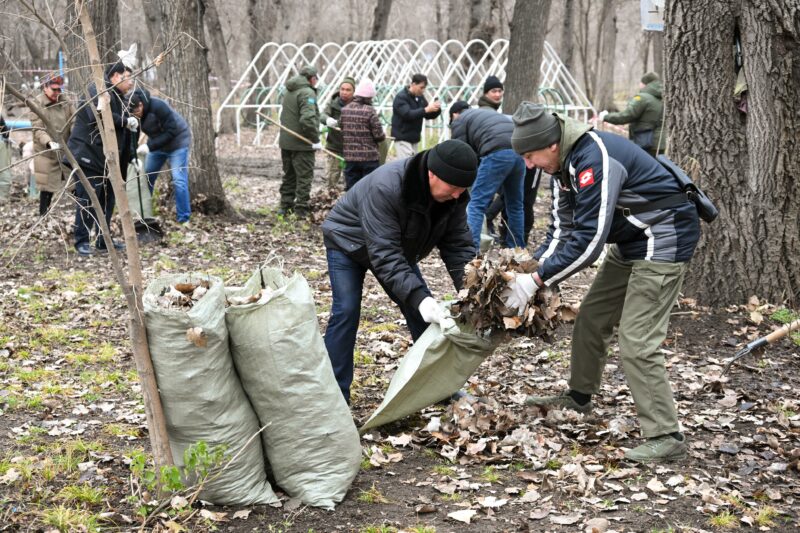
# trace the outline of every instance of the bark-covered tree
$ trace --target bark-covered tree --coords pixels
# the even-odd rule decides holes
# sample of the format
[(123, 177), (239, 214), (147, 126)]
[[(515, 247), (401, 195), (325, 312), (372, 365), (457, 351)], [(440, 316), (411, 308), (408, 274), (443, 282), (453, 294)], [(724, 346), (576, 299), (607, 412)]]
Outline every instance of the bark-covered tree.
[[(216, 0), (206, 0), (205, 27), (211, 51), (212, 67), (212, 73), (216, 75), (218, 84), (218, 94), (220, 104), (232, 90), (231, 71), (226, 42), (223, 34), (222, 27), (219, 17)], [(235, 117), (233, 113), (227, 113), (222, 116), (220, 132), (232, 132), (235, 128)]]
[[(95, 31), (101, 62), (107, 64), (118, 60), (117, 51), (121, 49), (120, 34), (120, 21), (118, 7), (118, 0), (83, 0), (84, 4), (89, 13)], [(90, 65), (84, 42), (80, 21), (77, 15), (75, 0), (69, 0), (67, 6), (67, 14), (66, 18), (69, 28), (65, 40), (69, 54), (67, 65), (71, 89), (80, 95), (90, 80), (91, 74)]]
[(209, 71), (203, 26), (204, 0), (158, 0), (163, 19), (165, 31), (170, 35), (184, 35), (184, 40), (172, 53), (165, 62), (166, 84), (167, 93), (171, 98), (171, 103), (181, 115), (185, 117), (190, 127), (192, 135), (190, 170), (190, 187), (192, 202), (200, 211), (211, 214), (232, 213), (232, 209), (225, 196), (219, 172), (215, 150), (215, 135), (212, 118), (208, 77)]
[(503, 108), (505, 112), (511, 114), (521, 102), (527, 100), (532, 101), (536, 100), (540, 78), (540, 67), (543, 55), (545, 35), (549, 16), (550, 0), (519, 0), (515, 4), (511, 27), (506, 74)]
[[(671, 155), (686, 168), (720, 208), (719, 220), (705, 226), (686, 284), (686, 291), (708, 305), (741, 303), (754, 294), (774, 302), (788, 301), (795, 306), (800, 302), (800, 179), (800, 90), (800, 8), (795, 0), (775, 0), (771, 2), (744, 2), (737, 0), (674, 0), (667, 3), (665, 49), (667, 122), (670, 126)], [(747, 83), (746, 110), (733, 97), (738, 74), (733, 51), (735, 34), (741, 34), (744, 79)]]
[(616, 4), (614, 0), (603, 0), (600, 12), (600, 45), (599, 49), (600, 55), (597, 71), (597, 79), (594, 103), (597, 109), (607, 109), (614, 108), (613, 98), (615, 57), (617, 32), (616, 25)]
[(574, 0), (565, 0), (564, 5), (564, 14), (562, 24), (560, 58), (565, 66), (569, 70), (573, 66), (574, 46)]
[(384, 40), (386, 37), (387, 29), (392, 6), (392, 0), (378, 0), (375, 7), (372, 28), (370, 38), (372, 40)]
[(664, 36), (663, 32), (657, 31), (653, 33), (651, 41), (652, 41), (653, 57), (653, 70), (661, 76), (663, 77), (664, 71), (663, 67), (664, 49)]

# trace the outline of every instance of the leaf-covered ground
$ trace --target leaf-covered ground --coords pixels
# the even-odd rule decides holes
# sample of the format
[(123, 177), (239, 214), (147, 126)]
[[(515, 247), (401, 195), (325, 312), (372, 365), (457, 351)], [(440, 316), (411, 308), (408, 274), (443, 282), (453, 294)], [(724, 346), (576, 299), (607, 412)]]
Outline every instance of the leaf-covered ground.
[[(525, 394), (555, 392), (565, 387), (569, 364), (570, 325), (560, 327), (552, 344), (520, 337), (500, 347), (470, 380), (469, 390), (483, 400), (433, 408), (364, 436), (362, 469), (345, 501), (334, 512), (298, 507), (288, 500), (282, 508), (211, 508), (179, 513), (168, 507), (151, 525), (165, 531), (170, 517), (188, 531), (417, 531), (645, 531), (798, 530), (800, 438), (800, 337), (784, 340), (766, 352), (745, 358), (725, 379), (718, 376), (725, 361), (745, 343), (793, 316), (793, 312), (754, 300), (726, 309), (708, 310), (685, 298), (675, 309), (664, 351), (691, 454), (685, 462), (649, 467), (625, 463), (621, 453), (639, 443), (634, 407), (613, 345), (596, 410), (588, 417), (557, 411), (543, 412), (523, 406)], [(0, 507), (0, 531), (136, 530), (141, 523), (129, 468), (132, 458), (149, 450), (141, 397), (127, 336), (124, 303), (106, 257), (77, 258), (67, 236), (74, 212), (64, 200), (53, 217), (34, 228), (37, 206), (17, 190), (11, 203), (0, 205)], [(165, 212), (167, 236), (162, 245), (146, 244), (141, 253), (147, 281), (166, 273), (197, 271), (218, 275), (230, 284), (240, 283), (271, 254), (282, 256), (286, 270), (299, 270), (314, 287), (321, 329), (327, 322), (331, 294), (319, 226), (280, 219), (275, 213), (281, 168), (275, 148), (236, 147), (231, 138), (222, 138), (220, 145), (226, 191), (245, 219), (241, 223), (196, 215), (187, 227), (178, 227)], [(382, 393), (410, 341), (400, 314), (368, 275), (357, 347), (353, 410), (357, 422), (365, 419), (382, 400)], [(438, 298), (455, 296), (440, 260), (431, 257), (421, 267)], [(564, 301), (577, 304), (594, 276), (591, 269), (564, 285)], [(549, 195), (540, 193), (535, 236), (541, 239)], [(322, 186), (322, 160), (318, 161), (316, 189)]]

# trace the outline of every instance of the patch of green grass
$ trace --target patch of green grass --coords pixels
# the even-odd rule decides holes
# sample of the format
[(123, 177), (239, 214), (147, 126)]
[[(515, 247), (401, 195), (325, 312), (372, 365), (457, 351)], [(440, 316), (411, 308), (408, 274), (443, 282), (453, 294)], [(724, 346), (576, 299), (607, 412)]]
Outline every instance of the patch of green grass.
[(59, 492), (58, 497), (66, 503), (71, 504), (84, 504), (89, 506), (102, 504), (106, 497), (106, 489), (93, 487), (87, 484), (81, 484), (79, 485), (67, 485)]
[(440, 500), (444, 502), (455, 503), (462, 501), (462, 497), (460, 493), (455, 493), (451, 494), (444, 494), (440, 496), (439, 497)]
[(395, 533), (399, 530), (391, 526), (383, 525), (369, 525), (360, 530), (359, 529), (359, 533)]
[(520, 461), (514, 461), (516, 462), (512, 462), (509, 466), (509, 471), (513, 472), (517, 472), (525, 470), (528, 466), (529, 465), (524, 462)]
[(373, 484), (370, 489), (364, 491), (362, 490), (357, 499), (361, 502), (371, 504), (382, 504), (389, 503), (389, 501), (380, 491), (373, 482)]
[(666, 529), (656, 528), (650, 530), (650, 533), (675, 533), (675, 529), (668, 525)]
[(560, 469), (563, 465), (559, 460), (555, 459), (549, 459), (545, 464), (545, 469), (552, 470), (556, 470)]
[(255, 210), (255, 212), (257, 215), (266, 217), (272, 214), (272, 209), (271, 209), (267, 207), (260, 207)]
[(177, 262), (173, 259), (163, 254), (160, 254), (155, 262), (154, 267), (156, 272), (169, 271), (177, 270), (178, 266)]
[(482, 480), (488, 483), (495, 483), (501, 480), (501, 476), (499, 472), (492, 466), (486, 466), (483, 471), (478, 477)]
[(739, 520), (734, 514), (729, 511), (723, 511), (711, 517), (708, 521), (709, 525), (715, 528), (722, 529), (737, 529)]
[(326, 274), (327, 273), (322, 271), (316, 270), (309, 270), (305, 272), (304, 273), (305, 278), (309, 281), (314, 281), (323, 278)]
[(367, 457), (363, 457), (360, 464), (360, 469), (364, 471), (366, 471), (370, 470), (375, 467), (374, 466), (370, 461), (371, 460)]
[(363, 365), (371, 365), (375, 363), (375, 359), (370, 355), (361, 351), (360, 349), (356, 349), (353, 356), (354, 358), (354, 364), (358, 366)]
[(775, 526), (774, 519), (778, 517), (778, 513), (776, 509), (772, 507), (767, 505), (759, 508), (756, 512), (754, 518), (754, 522), (756, 526), (763, 527), (771, 527)]
[(228, 177), (223, 183), (223, 188), (226, 192), (235, 193), (243, 192), (243, 188), (240, 183), (239, 179), (236, 177)]
[(20, 381), (24, 384), (30, 386), (36, 385), (42, 382), (49, 382), (57, 378), (57, 374), (55, 371), (38, 368), (19, 368), (14, 372), (12, 376)]
[(435, 465), (433, 471), (437, 474), (443, 476), (452, 476), (456, 474), (456, 471), (454, 467), (443, 465)]
[(368, 327), (363, 330), (367, 333), (393, 332), (397, 331), (401, 328), (398, 325), (392, 322), (384, 322), (382, 323), (376, 323), (372, 324)]
[(405, 529), (408, 531), (415, 533), (436, 533), (436, 528), (432, 526), (422, 525), (417, 525)]
[(800, 315), (785, 307), (781, 307), (772, 313), (769, 318), (774, 321), (778, 322), (781, 324), (787, 324), (799, 318), (800, 318)]
[(135, 427), (124, 424), (112, 423), (113, 424), (108, 424), (103, 427), (103, 432), (109, 435), (117, 437), (139, 437), (139, 429)]
[(93, 533), (98, 531), (98, 522), (96, 516), (82, 509), (73, 509), (63, 506), (59, 506), (43, 511), (41, 514), (42, 521), (46, 524), (54, 527), (61, 532), (85, 531), (89, 533)]

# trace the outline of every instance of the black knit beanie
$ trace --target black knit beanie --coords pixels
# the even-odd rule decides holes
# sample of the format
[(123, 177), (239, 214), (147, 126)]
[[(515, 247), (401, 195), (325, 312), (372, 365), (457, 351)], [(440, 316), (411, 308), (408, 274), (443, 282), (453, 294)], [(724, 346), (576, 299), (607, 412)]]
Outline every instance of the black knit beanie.
[(449, 114), (450, 120), (449, 122), (451, 125), (454, 119), (453, 115), (457, 113), (461, 113), (465, 110), (470, 109), (470, 105), (466, 101), (458, 100), (451, 105), (449, 109)]
[(124, 65), (121, 61), (118, 61), (108, 66), (105, 72), (105, 77), (109, 78), (116, 73), (124, 73), (125, 71), (132, 72), (132, 70)]
[(483, 93), (485, 94), (491, 90), (496, 88), (503, 89), (504, 87), (501, 81), (495, 76), (489, 75), (486, 80), (483, 87)]
[(472, 148), (462, 141), (451, 139), (439, 144), (430, 150), (427, 158), (428, 170), (432, 171), (438, 178), (451, 185), (466, 188), (472, 186), (477, 176), (478, 160), (477, 156)]

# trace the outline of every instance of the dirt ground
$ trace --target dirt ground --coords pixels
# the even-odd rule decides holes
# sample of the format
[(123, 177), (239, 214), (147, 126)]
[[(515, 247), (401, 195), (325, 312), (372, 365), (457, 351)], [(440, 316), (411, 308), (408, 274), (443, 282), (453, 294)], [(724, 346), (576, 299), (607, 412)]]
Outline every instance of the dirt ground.
[[(589, 416), (524, 408), (525, 394), (560, 392), (568, 378), (571, 324), (561, 325), (552, 343), (519, 337), (497, 348), (466, 385), (482, 402), (433, 407), (364, 436), (362, 469), (344, 502), (331, 512), (299, 506), (285, 497), (282, 508), (206, 508), (154, 517), (146, 530), (312, 532), (585, 531), (647, 532), (745, 530), (798, 531), (800, 438), (800, 341), (797, 336), (743, 360), (725, 377), (719, 377), (724, 362), (748, 341), (769, 331), (793, 312), (756, 299), (725, 309), (706, 309), (683, 297), (674, 311), (663, 350), (690, 450), (687, 461), (641, 467), (622, 460), (624, 450), (640, 444), (634, 406), (613, 344), (594, 412)], [(65, 197), (50, 218), (38, 222), (36, 202), (25, 197), (18, 183), (12, 201), (0, 207), (0, 531), (138, 530), (142, 523), (131, 481), (130, 457), (149, 450), (141, 396), (127, 335), (125, 304), (106, 257), (78, 258), (68, 236), (74, 211)], [(316, 224), (285, 221), (275, 215), (281, 163), (274, 147), (236, 146), (232, 137), (222, 137), (219, 148), (226, 192), (244, 219), (238, 222), (195, 214), (189, 226), (178, 226), (166, 202), (160, 207), (167, 238), (141, 248), (146, 283), (164, 274), (195, 271), (214, 274), (232, 285), (241, 283), (273, 253), (283, 258), (285, 270), (303, 273), (315, 292), (320, 328), (328, 321), (331, 296), (321, 232)], [(410, 340), (400, 314), (369, 275), (363, 301), (352, 409), (357, 424), (376, 408)], [(433, 256), (422, 263), (422, 270), (437, 298), (453, 297), (454, 291), (441, 261)], [(562, 286), (564, 300), (578, 304), (595, 272), (588, 269)], [(550, 196), (542, 189), (537, 206), (534, 244), (543, 238)], [(314, 191), (322, 189), (324, 161), (319, 158)]]

